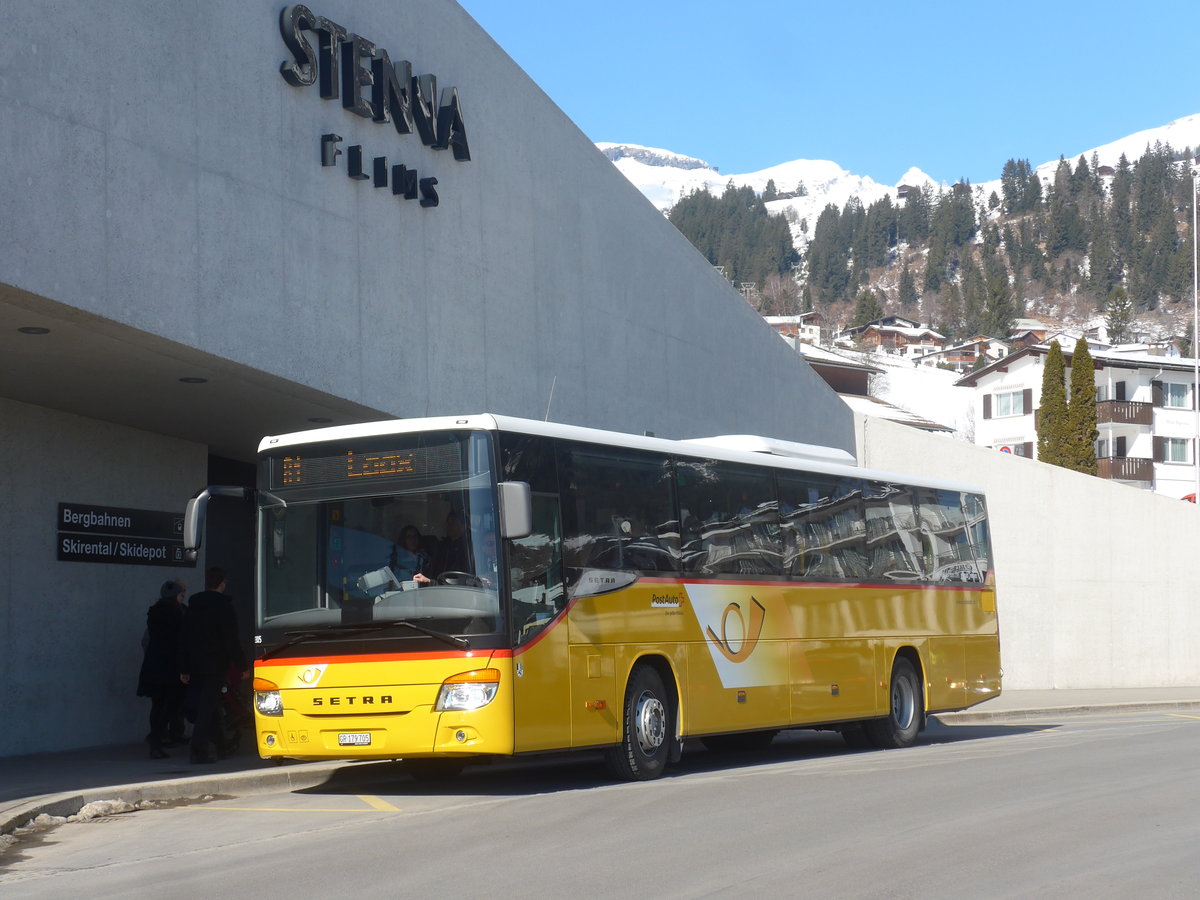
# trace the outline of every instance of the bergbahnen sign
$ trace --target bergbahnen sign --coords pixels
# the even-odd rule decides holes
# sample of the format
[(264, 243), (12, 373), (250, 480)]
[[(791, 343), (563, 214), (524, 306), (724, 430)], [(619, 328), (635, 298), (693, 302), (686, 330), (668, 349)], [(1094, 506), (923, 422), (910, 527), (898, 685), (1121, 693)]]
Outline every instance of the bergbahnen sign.
[(182, 513), (96, 506), (71, 503), (58, 503), (57, 559), (61, 561), (112, 563), (143, 565), (194, 567), (196, 563), (185, 558), (182, 541)]

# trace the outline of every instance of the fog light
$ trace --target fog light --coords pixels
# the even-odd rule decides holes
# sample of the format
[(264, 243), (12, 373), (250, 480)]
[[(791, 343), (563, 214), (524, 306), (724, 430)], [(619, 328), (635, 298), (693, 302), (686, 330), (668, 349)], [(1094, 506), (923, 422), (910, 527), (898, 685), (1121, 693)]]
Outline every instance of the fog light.
[(458, 730), (455, 735), (456, 740), (461, 743), (467, 741), (467, 736), (465, 732), (461, 730)]
[(274, 747), (276, 742), (276, 738), (274, 734), (268, 734), (265, 738), (265, 744), (269, 747)]

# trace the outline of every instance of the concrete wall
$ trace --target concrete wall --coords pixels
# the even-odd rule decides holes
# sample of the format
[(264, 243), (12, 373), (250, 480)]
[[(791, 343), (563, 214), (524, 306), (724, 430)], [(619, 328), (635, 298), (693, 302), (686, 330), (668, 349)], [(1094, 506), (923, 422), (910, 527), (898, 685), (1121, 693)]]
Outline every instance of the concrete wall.
[[(778, 437), (851, 446), (853, 423), (836, 398), (467, 14), (451, 0), (322, 0), (310, 9), (348, 29), (459, 91), (472, 158), (464, 162), (320, 97), (318, 86), (292, 87), (279, 74), (288, 52), (281, 37), (279, 0), (146, 4), (140, 0), (113, 0), (94, 16), (72, 3), (13, 7), (0, 34), (0, 149), (6, 162), (0, 202), (10, 223), (0, 244), (0, 282), (399, 416), (492, 411), (601, 427), (671, 436), (772, 430)], [(321, 136), (328, 132), (387, 160), (437, 178), (440, 205), (430, 209), (348, 176), (345, 153), (331, 169), (320, 165)], [(792, 409), (747, 397), (799, 397)], [(644, 97), (613, 97), (613, 102), (646, 102)]]
[(862, 415), (856, 419), (859, 461), (862, 466), (973, 482), (986, 488), (996, 566), (1004, 686), (1011, 689), (1102, 688), (1200, 685), (1200, 573), (1195, 546), (1200, 510), (1194, 505)]
[(172, 511), (205, 480), (207, 448), (0, 398), (0, 581), (0, 742), (0, 756), (136, 740), (147, 731), (149, 701), (135, 697), (146, 611), (158, 597), (159, 587), (167, 578), (180, 577), (191, 591), (202, 589), (200, 569), (57, 562), (57, 502)]

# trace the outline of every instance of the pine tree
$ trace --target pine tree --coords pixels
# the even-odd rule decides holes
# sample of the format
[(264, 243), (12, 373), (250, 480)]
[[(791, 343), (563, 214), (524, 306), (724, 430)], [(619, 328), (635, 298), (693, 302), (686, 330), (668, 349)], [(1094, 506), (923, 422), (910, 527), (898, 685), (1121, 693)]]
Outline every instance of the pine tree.
[(852, 322), (852, 327), (860, 327), (881, 318), (884, 314), (883, 306), (875, 292), (868, 289), (860, 293), (856, 300), (854, 315)]
[(850, 283), (850, 272), (848, 264), (850, 245), (843, 233), (840, 212), (835, 204), (827, 204), (817, 219), (807, 253), (808, 283), (812, 287), (814, 299), (819, 303), (830, 303), (842, 299)]
[(1043, 462), (1056, 465), (1064, 465), (1064, 446), (1068, 415), (1065, 376), (1065, 363), (1059, 342), (1055, 341), (1050, 344), (1043, 371), (1038, 422), (1037, 458)]
[(898, 299), (903, 309), (907, 309), (915, 305), (919, 299), (914, 278), (906, 261), (901, 272), (898, 289)]
[(989, 335), (1003, 337), (1008, 334), (1016, 317), (1021, 312), (1013, 286), (1010, 282), (1008, 270), (999, 254), (992, 254), (985, 258), (984, 266), (985, 298), (981, 324), (983, 332)]
[(963, 321), (963, 302), (961, 293), (957, 284), (951, 282), (946, 285), (941, 297), (940, 310), (941, 323), (938, 330), (951, 339), (961, 336), (964, 332)]
[(1098, 436), (1094, 364), (1085, 339), (1081, 337), (1077, 342), (1072, 357), (1070, 381), (1071, 385), (1067, 416), (1068, 426), (1065, 451), (1065, 467), (1087, 474), (1096, 475), (1097, 469), (1095, 446)]
[(918, 190), (909, 193), (898, 215), (898, 240), (913, 245), (923, 242), (929, 237), (931, 224), (931, 211), (934, 204), (932, 187), (927, 183)]
[(1109, 342), (1113, 344), (1127, 343), (1131, 338), (1131, 328), (1133, 320), (1134, 308), (1133, 304), (1124, 288), (1117, 285), (1106, 297), (1104, 308), (1107, 333)]
[(778, 197), (778, 191), (773, 179), (769, 179), (762, 193), (761, 199), (764, 203), (776, 200)]
[(784, 216), (769, 213), (764, 203), (750, 187), (736, 187), (731, 181), (719, 199), (703, 189), (695, 191), (683, 198), (671, 209), (668, 218), (713, 265), (725, 267), (725, 276), (734, 283), (751, 282), (762, 285), (770, 274), (789, 275), (798, 257), (793, 245), (790, 228)]

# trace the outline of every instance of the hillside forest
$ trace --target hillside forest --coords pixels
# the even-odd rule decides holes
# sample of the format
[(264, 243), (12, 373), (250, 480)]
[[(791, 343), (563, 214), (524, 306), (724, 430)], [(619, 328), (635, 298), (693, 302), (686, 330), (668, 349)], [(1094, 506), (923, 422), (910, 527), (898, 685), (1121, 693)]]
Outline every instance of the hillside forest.
[[(1150, 336), (1190, 343), (1193, 280), (1192, 265), (1193, 182), (1187, 162), (1193, 154), (1156, 143), (1132, 164), (1123, 154), (1115, 167), (1100, 166), (1098, 158), (1060, 159), (1052, 178), (1042, 180), (1027, 160), (1007, 160), (997, 192), (962, 182), (941, 189), (930, 185), (908, 188), (899, 201), (887, 196), (865, 207), (855, 196), (840, 209), (828, 204), (813, 223), (768, 212), (767, 201), (783, 196), (772, 182), (760, 196), (750, 188), (728, 185), (720, 197), (701, 190), (684, 197), (669, 211), (670, 221), (765, 315), (790, 315), (816, 308), (833, 327), (862, 324), (889, 313), (924, 321), (951, 340), (981, 334), (1005, 337), (1018, 317), (1044, 315), (1075, 325), (1103, 315), (1114, 343)], [(795, 227), (807, 241), (802, 254), (795, 249), (791, 228)]]

